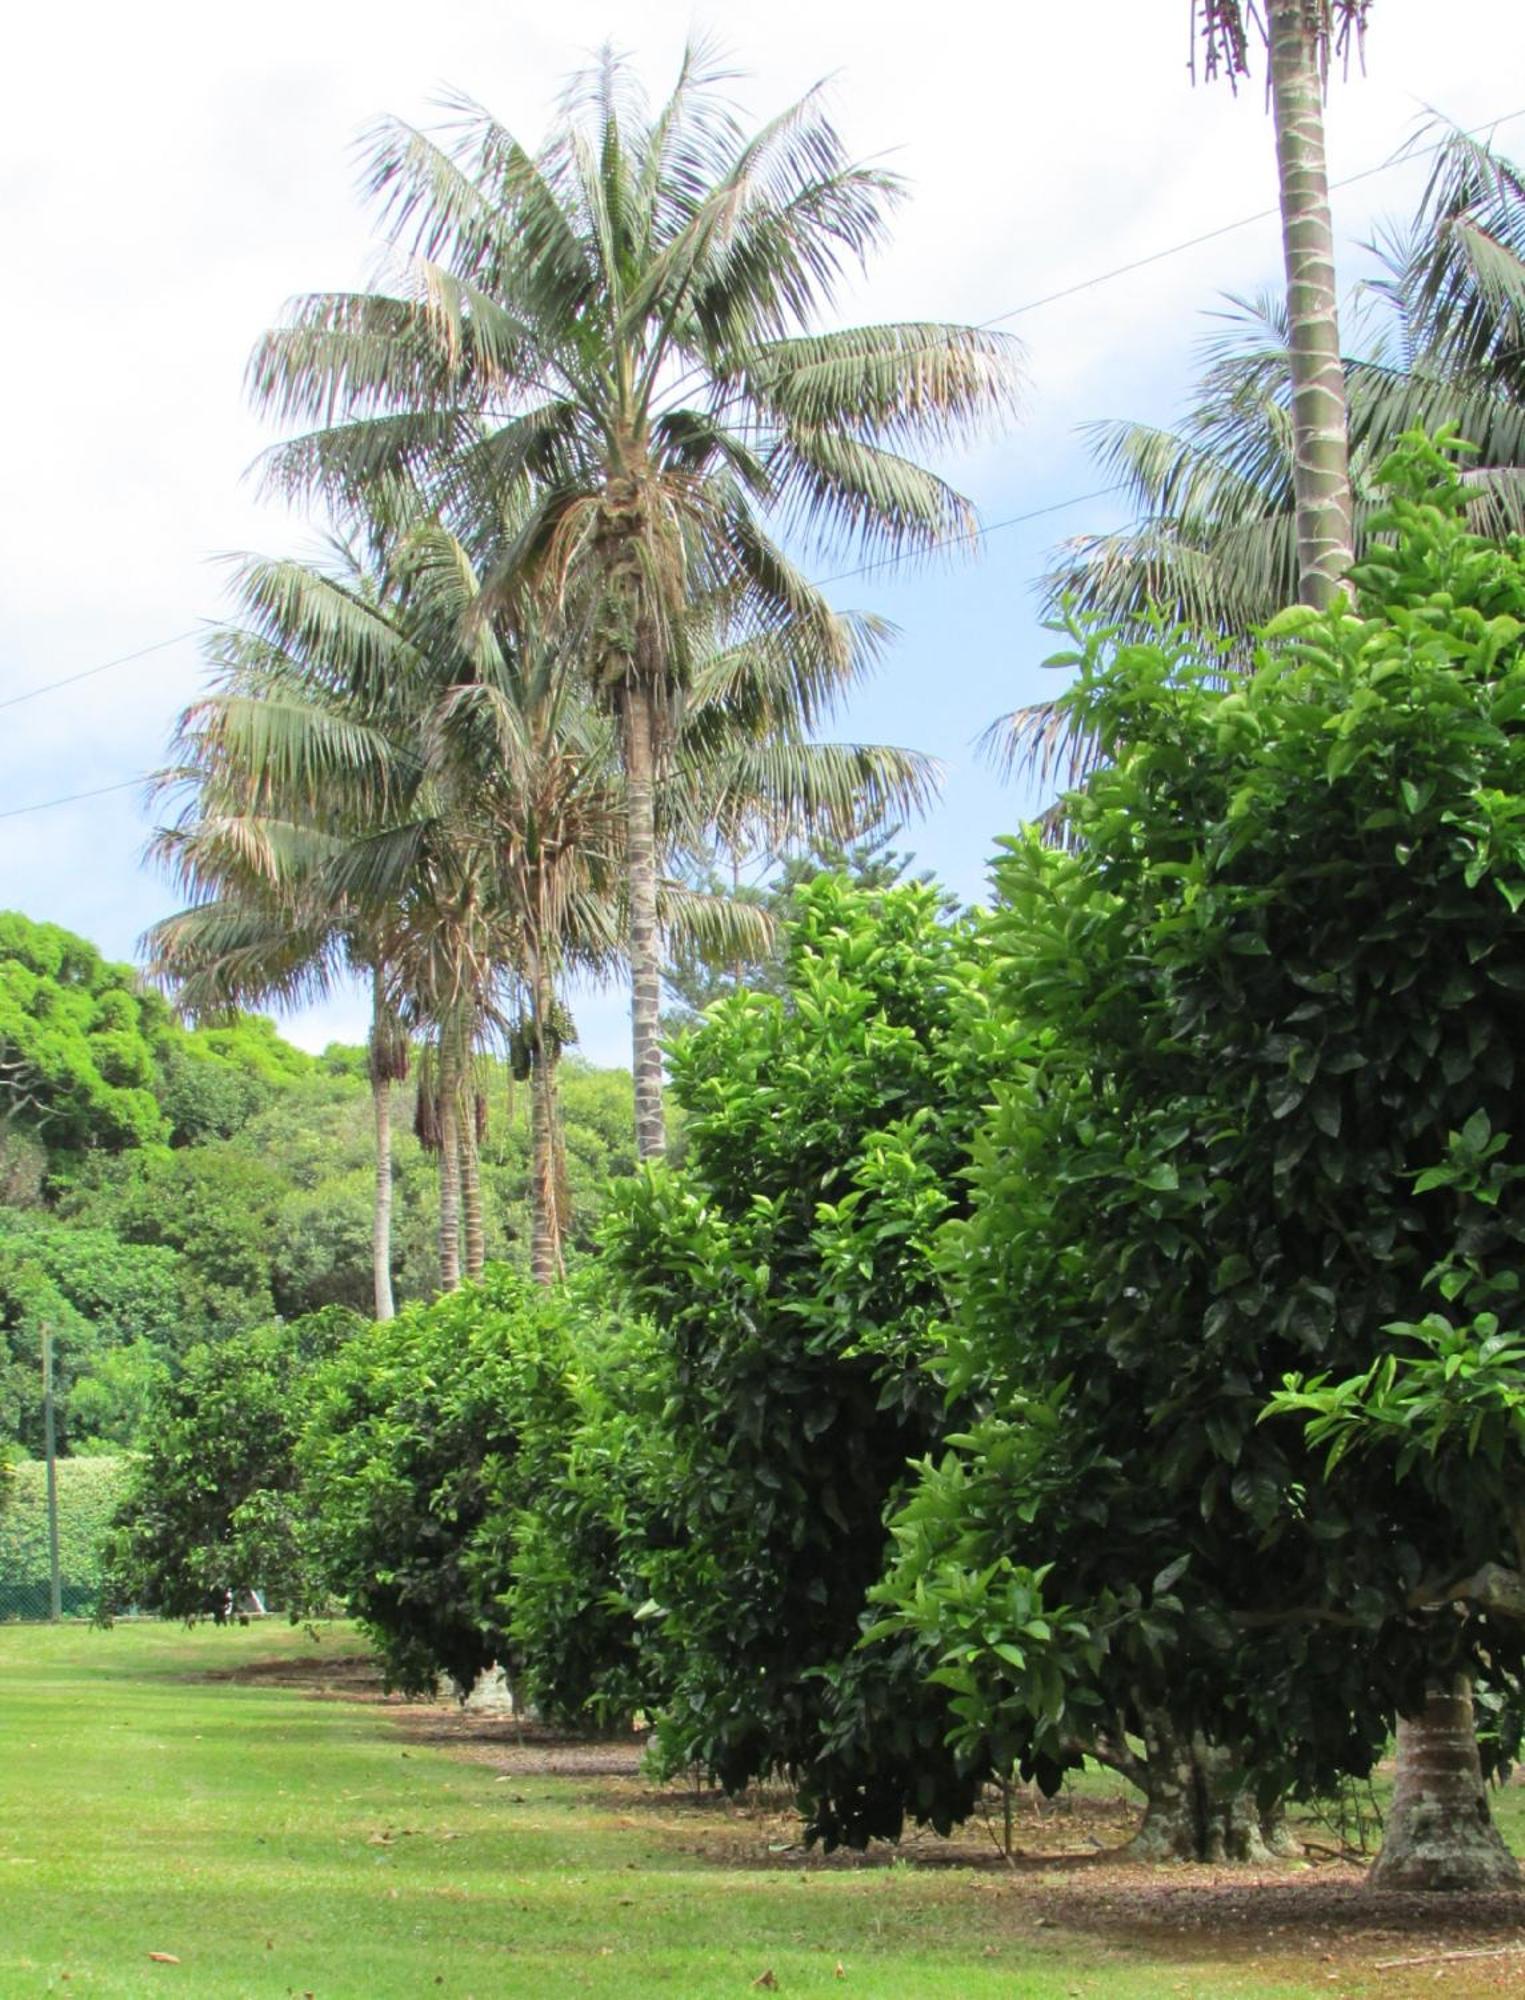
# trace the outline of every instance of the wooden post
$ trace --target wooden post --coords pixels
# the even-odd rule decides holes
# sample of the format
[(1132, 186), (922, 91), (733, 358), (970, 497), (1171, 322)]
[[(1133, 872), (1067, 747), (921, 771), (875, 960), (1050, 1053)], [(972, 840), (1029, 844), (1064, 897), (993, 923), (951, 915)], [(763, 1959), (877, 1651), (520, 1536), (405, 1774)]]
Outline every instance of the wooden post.
[(50, 1620), (60, 1622), (62, 1615), (56, 1456), (56, 1439), (53, 1382), (53, 1336), (51, 1327), (45, 1325), (42, 1333), (43, 1397), (44, 1435), (50, 1574)]

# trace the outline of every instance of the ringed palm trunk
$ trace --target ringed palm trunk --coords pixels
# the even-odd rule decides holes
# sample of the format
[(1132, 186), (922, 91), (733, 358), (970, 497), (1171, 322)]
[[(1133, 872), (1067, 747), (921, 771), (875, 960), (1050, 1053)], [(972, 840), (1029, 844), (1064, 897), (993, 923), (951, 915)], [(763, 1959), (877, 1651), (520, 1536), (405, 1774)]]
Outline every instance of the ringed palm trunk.
[(1463, 1676), (1428, 1689), (1424, 1711), (1413, 1717), (1400, 1717), (1397, 1728), (1397, 1771), (1394, 1796), (1381, 1850), (1369, 1874), (1368, 1886), (1374, 1890), (1483, 1891), (1519, 1888), (1521, 1871), (1492, 1821), (1478, 1753), (1470, 1680)]
[(562, 1225), (557, 1152), (557, 1071), (560, 1051), (546, 1029), (553, 999), (550, 980), (537, 965), (532, 996), (534, 1049), (531, 1074), (532, 1190), (531, 1274), (536, 1284), (552, 1284), (562, 1271)]
[(391, 1273), (391, 1223), (393, 1192), (391, 1129), (392, 1083), (397, 1072), (392, 1015), (386, 999), (383, 974), (379, 967), (373, 972), (373, 1013), (369, 1064), (372, 1086), (375, 1145), (375, 1182), (373, 1216), (373, 1286), (375, 1319), (386, 1322), (396, 1315)]
[(391, 1142), (391, 1078), (384, 1073), (374, 1073), (372, 1080), (373, 1109), (375, 1130), (375, 1184), (373, 1226), (373, 1284), (375, 1317), (379, 1322), (393, 1319), (395, 1312), (391, 1275), (392, 1163)]
[(1322, 609), (1352, 562), (1352, 500), (1348, 464), (1348, 416), (1339, 342), (1332, 231), (1325, 158), (1320, 40), (1321, 0), (1269, 0), (1270, 72), (1277, 152), (1290, 329), (1297, 551), (1301, 600)]
[(461, 1271), (460, 1075), (454, 1023), (447, 1019), (440, 1027), (437, 1073), (439, 1145), (439, 1218), (438, 1241), (439, 1280), (441, 1292), (449, 1292), (459, 1287)]
[(628, 681), (622, 699), (622, 726), (627, 797), (627, 876), (630, 913), (629, 947), (632, 979), (632, 1043), (637, 1155), (642, 1160), (661, 1157), (667, 1150), (662, 1100), (662, 1066), (660, 1014), (660, 941), (657, 911), (657, 862), (655, 828), (655, 755), (654, 702), (648, 677)]
[(469, 1280), (481, 1277), (485, 1262), (485, 1237), (480, 1174), (480, 1158), (476, 1094), (470, 1084), (469, 1065), (463, 1065), (463, 1077), (458, 1114), (461, 1194), (465, 1275)]

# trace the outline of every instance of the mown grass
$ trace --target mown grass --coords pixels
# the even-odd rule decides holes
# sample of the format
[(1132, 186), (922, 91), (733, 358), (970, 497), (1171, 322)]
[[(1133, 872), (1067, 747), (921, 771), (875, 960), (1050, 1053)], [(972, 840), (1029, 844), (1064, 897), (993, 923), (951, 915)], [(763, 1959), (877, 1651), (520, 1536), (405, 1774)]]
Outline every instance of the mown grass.
[[(0, 1995), (312, 1996), (312, 2000), (602, 1996), (855, 1995), (881, 2000), (1072, 2000), (1290, 1996), (1337, 1992), (1326, 1969), (1255, 1965), (1241, 1940), (1172, 1942), (1154, 1931), (1078, 1933), (1035, 1917), (1001, 1875), (969, 1868), (786, 1869), (712, 1864), (702, 1845), (591, 1799), (585, 1781), (502, 1776), (402, 1735), (385, 1709), (205, 1676), (312, 1646), (303, 1636), (265, 1626), (224, 1632), (147, 1626), (0, 1629)], [(320, 1658), (354, 1651), (353, 1634), (330, 1627), (319, 1636)]]

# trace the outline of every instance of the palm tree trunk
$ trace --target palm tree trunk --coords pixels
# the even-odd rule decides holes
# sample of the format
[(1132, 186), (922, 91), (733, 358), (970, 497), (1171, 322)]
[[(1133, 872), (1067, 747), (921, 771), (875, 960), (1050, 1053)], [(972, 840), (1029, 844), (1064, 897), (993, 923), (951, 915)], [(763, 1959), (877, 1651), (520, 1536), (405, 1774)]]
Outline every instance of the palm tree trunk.
[(485, 1238), (481, 1189), (476, 1096), (471, 1084), (469, 1064), (464, 1064), (458, 1116), (465, 1275), (469, 1279), (480, 1278), (485, 1264)]
[(1319, 0), (1269, 0), (1270, 64), (1290, 326), (1297, 554), (1302, 601), (1323, 608), (1352, 562), (1352, 499), (1348, 463), (1348, 419), (1339, 341), (1332, 231), (1325, 160)]
[(391, 1079), (384, 1075), (375, 1075), (372, 1082), (375, 1135), (375, 1184), (373, 1222), (373, 1282), (375, 1319), (387, 1322), (394, 1317), (395, 1307), (391, 1276), (392, 1159), (391, 1144)]
[(531, 1070), (532, 1198), (531, 1274), (536, 1284), (551, 1285), (562, 1272), (562, 1232), (557, 1165), (557, 1069), (560, 1051), (546, 1031), (552, 1000), (550, 981), (536, 962), (531, 1000), (534, 1047)]
[(375, 1141), (375, 1183), (373, 1217), (373, 1285), (375, 1318), (384, 1322), (394, 1318), (395, 1306), (391, 1275), (391, 1224), (393, 1189), (391, 1130), (391, 1087), (396, 1066), (391, 1033), (393, 1023), (381, 967), (373, 971), (373, 1008), (370, 1055)]
[(1478, 1754), (1470, 1680), (1463, 1676), (1428, 1691), (1424, 1712), (1414, 1717), (1400, 1717), (1397, 1729), (1397, 1778), (1383, 1846), (1368, 1875), (1368, 1886), (1375, 1890), (1486, 1891), (1519, 1887), (1520, 1866), (1506, 1847), (1491, 1818)]
[(439, 1030), (438, 1083), (439, 1163), (439, 1220), (438, 1243), (440, 1291), (449, 1292), (459, 1287), (461, 1271), (460, 1088), (460, 1065), (457, 1060), (454, 1023), (447, 1018)]
[(662, 1055), (660, 1043), (660, 938), (657, 914), (657, 866), (654, 805), (655, 765), (652, 695), (646, 682), (635, 680), (626, 685), (622, 709), (627, 795), (627, 873), (630, 909), (630, 957), (632, 980), (632, 1027), (637, 1155), (642, 1160), (661, 1157), (667, 1149), (662, 1101)]

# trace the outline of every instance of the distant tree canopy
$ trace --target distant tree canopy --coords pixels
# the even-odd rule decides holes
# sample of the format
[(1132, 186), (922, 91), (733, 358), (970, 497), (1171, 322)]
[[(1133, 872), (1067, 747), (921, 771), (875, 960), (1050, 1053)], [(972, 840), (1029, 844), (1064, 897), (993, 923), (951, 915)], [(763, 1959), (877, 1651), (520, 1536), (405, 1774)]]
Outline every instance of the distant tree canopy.
[[(41, 1447), (40, 1341), (45, 1327), (54, 1335), (60, 1445), (67, 1452), (113, 1450), (137, 1443), (150, 1397), (177, 1374), (192, 1346), (335, 1306), (371, 1311), (374, 1134), (365, 1049), (334, 1047), (315, 1057), (285, 1041), (270, 1020), (248, 1014), (187, 1028), (130, 967), (109, 964), (89, 943), (56, 926), (0, 913), (0, 1437), (33, 1452)], [(567, 1059), (561, 1082), (570, 1252), (590, 1249), (610, 1180), (634, 1168), (630, 1077)], [(513, 1262), (528, 1258), (529, 1090), (514, 1083), (507, 1063), (481, 1058), (475, 1075), (486, 1121), (480, 1151), (490, 1255)], [(435, 1286), (436, 1177), (414, 1132), (411, 1086), (398, 1087), (393, 1136), (398, 1291), (403, 1300), (429, 1297)]]

